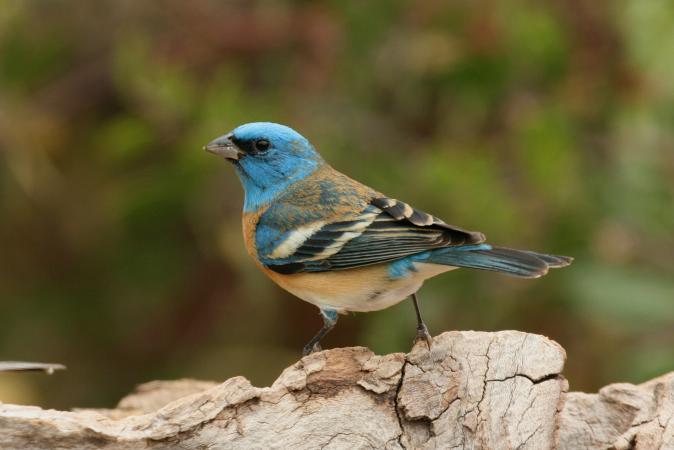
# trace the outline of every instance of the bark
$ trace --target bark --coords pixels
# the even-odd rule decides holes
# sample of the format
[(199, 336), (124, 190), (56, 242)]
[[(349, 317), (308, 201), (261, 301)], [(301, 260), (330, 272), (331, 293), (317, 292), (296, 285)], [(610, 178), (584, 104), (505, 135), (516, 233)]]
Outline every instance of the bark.
[(597, 394), (567, 393), (567, 382), (561, 374), (566, 354), (558, 344), (544, 337), (513, 331), (493, 333), (449, 332), (436, 337), (431, 353), (420, 343), (407, 355), (399, 353), (379, 356), (362, 347), (329, 350), (307, 356), (285, 370), (271, 387), (255, 388), (244, 377), (234, 377), (221, 384), (188, 380), (146, 383), (120, 402), (115, 410), (46, 411), (37, 407), (0, 404), (0, 448), (67, 449), (263, 449), (273, 448), (316, 449), (405, 448), (436, 449), (631, 449), (674, 448), (674, 373), (640, 385), (618, 384), (605, 387)]

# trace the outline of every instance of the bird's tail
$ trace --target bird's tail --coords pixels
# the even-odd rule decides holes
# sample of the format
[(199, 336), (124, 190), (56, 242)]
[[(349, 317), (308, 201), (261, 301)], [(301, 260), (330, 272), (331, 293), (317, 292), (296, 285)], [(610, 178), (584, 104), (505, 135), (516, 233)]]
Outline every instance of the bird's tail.
[(573, 257), (544, 254), (531, 251), (519, 250), (493, 246), (486, 244), (479, 244), (438, 249), (433, 251), (430, 256), (428, 262), (439, 264), (501, 272), (514, 276), (526, 278), (535, 278), (545, 275), (549, 268), (558, 268), (567, 266), (573, 261)]

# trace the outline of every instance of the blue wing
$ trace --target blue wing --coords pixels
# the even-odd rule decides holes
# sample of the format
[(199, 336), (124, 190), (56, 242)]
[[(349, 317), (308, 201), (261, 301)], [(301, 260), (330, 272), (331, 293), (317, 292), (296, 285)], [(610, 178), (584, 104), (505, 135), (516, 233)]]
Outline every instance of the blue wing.
[(258, 237), (263, 236), (264, 245), (258, 245), (259, 258), (264, 265), (273, 271), (284, 274), (303, 272), (317, 272), (349, 269), (387, 262), (432, 249), (480, 243), (485, 239), (482, 233), (469, 231), (450, 225), (431, 215), (415, 209), (402, 202), (384, 197), (373, 199), (360, 210), (343, 221), (326, 223), (317, 218), (302, 221), (282, 234), (274, 226), (274, 217), (262, 217), (258, 229)]

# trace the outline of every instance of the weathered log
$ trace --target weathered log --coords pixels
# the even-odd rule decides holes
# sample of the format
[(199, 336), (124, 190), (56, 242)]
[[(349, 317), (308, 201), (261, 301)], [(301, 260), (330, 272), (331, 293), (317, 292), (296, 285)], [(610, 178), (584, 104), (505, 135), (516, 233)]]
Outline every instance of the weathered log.
[(566, 354), (559, 345), (544, 337), (513, 331), (493, 333), (469, 332), (447, 332), (435, 338), (432, 353), (421, 343), (406, 355), (400, 353), (378, 356), (361, 347), (328, 350), (307, 356), (285, 370), (271, 387), (255, 388), (244, 377), (234, 377), (221, 384), (188, 380), (146, 383), (120, 402), (115, 410), (46, 411), (37, 407), (0, 404), (0, 448), (63, 449), (158, 449), (265, 449), (270, 448), (315, 449), (401, 448), (440, 449), (587, 449), (604, 448), (627, 449), (674, 448), (674, 373), (638, 386), (622, 384), (608, 386), (597, 394), (567, 393), (567, 383), (561, 374)]

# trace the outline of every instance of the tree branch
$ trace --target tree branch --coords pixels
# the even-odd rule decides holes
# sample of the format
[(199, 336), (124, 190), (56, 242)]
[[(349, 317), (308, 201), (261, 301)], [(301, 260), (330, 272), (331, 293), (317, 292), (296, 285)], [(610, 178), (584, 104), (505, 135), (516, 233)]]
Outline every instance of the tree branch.
[(282, 373), (271, 387), (255, 388), (244, 377), (234, 377), (220, 384), (187, 380), (146, 383), (120, 402), (116, 409), (66, 412), (0, 403), (0, 448), (69, 449), (103, 448), (108, 449), (187, 448), (191, 449), (320, 448), (326, 449), (381, 448), (589, 449), (593, 448), (642, 449), (674, 446), (674, 373), (638, 386), (622, 384), (608, 386), (597, 394), (567, 393), (567, 383), (561, 374), (566, 354), (559, 345), (544, 337), (513, 331), (493, 333), (451, 332), (436, 336), (431, 354), (422, 343), (406, 355), (400, 353), (378, 356), (361, 347), (328, 350), (305, 357)]

